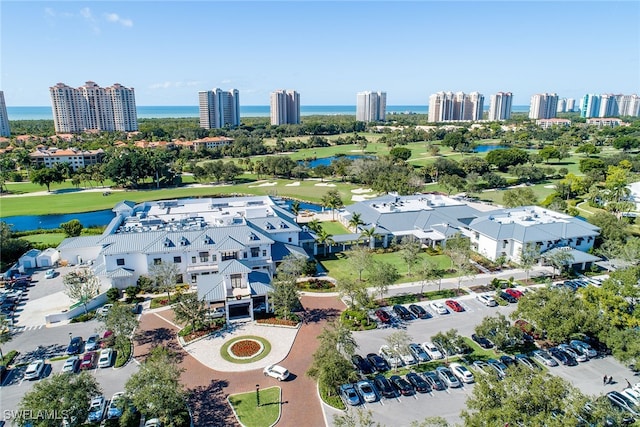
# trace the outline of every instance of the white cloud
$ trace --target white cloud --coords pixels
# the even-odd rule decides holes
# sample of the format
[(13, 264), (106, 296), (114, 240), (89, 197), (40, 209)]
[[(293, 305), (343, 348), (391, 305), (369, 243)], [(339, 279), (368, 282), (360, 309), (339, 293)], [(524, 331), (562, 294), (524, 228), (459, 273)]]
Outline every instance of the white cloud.
[(229, 79), (225, 79), (220, 82), (223, 84), (229, 84), (233, 82), (233, 80)]
[(155, 83), (149, 86), (151, 90), (152, 89), (166, 89), (172, 86), (173, 84), (172, 82), (166, 81), (165, 82), (159, 83)]
[(130, 19), (123, 18), (118, 15), (119, 14), (113, 13), (104, 14), (107, 21), (114, 23), (118, 23), (123, 26), (126, 27), (132, 27), (134, 22)]
[(98, 34), (100, 33), (100, 29), (98, 25), (97, 24), (96, 19), (94, 18), (90, 8), (86, 7), (80, 10), (80, 16), (84, 18), (87, 23), (89, 24), (92, 29), (94, 33)]
[(189, 87), (200, 85), (200, 82), (196, 81), (177, 81), (173, 82), (169, 81), (164, 82), (151, 84), (149, 87), (151, 89), (166, 89), (174, 87), (174, 88)]

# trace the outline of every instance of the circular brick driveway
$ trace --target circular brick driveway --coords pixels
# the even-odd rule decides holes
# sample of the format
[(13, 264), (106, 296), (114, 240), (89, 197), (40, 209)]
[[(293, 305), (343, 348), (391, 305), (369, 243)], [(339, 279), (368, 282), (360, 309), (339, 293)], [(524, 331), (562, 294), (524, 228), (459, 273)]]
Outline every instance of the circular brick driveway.
[(345, 306), (338, 298), (325, 296), (304, 296), (300, 299), (305, 310), (304, 321), (288, 355), (281, 363), (292, 373), (292, 380), (280, 383), (273, 379), (265, 377), (260, 368), (243, 372), (221, 372), (208, 368), (183, 350), (176, 341), (177, 326), (157, 313), (148, 313), (142, 316), (135, 343), (134, 356), (139, 360), (143, 359), (152, 347), (161, 346), (171, 349), (177, 353), (180, 367), (184, 369), (181, 380), (189, 392), (189, 403), (193, 412), (196, 426), (239, 426), (225, 398), (230, 394), (255, 390), (256, 383), (264, 388), (278, 384), (282, 389), (282, 416), (277, 426), (292, 426), (319, 427), (325, 424), (315, 382), (305, 375), (312, 362), (312, 355), (318, 346), (317, 336), (321, 333), (326, 323), (338, 316)]

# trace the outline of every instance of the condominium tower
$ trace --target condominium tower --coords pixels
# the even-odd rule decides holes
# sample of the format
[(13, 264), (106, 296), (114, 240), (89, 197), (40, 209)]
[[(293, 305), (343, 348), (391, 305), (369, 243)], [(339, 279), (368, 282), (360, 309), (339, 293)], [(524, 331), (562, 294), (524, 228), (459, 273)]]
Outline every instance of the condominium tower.
[(558, 95), (554, 93), (545, 93), (541, 94), (536, 94), (531, 97), (529, 116), (530, 119), (544, 119), (555, 118), (557, 113)]
[(429, 122), (458, 121), (474, 121), (481, 120), (483, 112), (484, 96), (478, 92), (474, 92), (467, 94), (463, 92), (458, 92), (454, 94), (451, 92), (438, 92), (430, 96), (429, 101), (429, 109), (428, 116)]
[(300, 98), (298, 92), (291, 90), (277, 90), (271, 93), (270, 102), (270, 111), (271, 123), (272, 125), (293, 124), (300, 124)]
[(10, 129), (8, 119), (7, 111), (3, 91), (0, 91), (0, 136), (5, 137), (10, 137)]
[(491, 95), (490, 100), (490, 105), (488, 117), (488, 120), (493, 121), (497, 121), (506, 120), (510, 119), (512, 107), (512, 102), (513, 96), (511, 92), (498, 92), (497, 94)]
[(636, 117), (640, 115), (640, 99), (637, 95), (607, 94), (587, 94), (582, 98), (581, 111), (581, 117), (587, 118), (600, 117), (634, 116)]
[(59, 133), (76, 133), (88, 130), (107, 131), (138, 131), (134, 88), (125, 87), (117, 83), (110, 87), (104, 88), (89, 80), (83, 87), (73, 88), (61, 83), (50, 88), (55, 131)]
[(210, 91), (201, 91), (198, 93), (199, 97), (199, 106), (200, 128), (213, 129), (222, 128), (227, 126), (236, 127), (240, 125), (239, 91), (236, 88), (225, 92), (217, 88)]
[(376, 92), (366, 91), (357, 93), (356, 116), (356, 121), (369, 122), (385, 121), (386, 116), (386, 92)]

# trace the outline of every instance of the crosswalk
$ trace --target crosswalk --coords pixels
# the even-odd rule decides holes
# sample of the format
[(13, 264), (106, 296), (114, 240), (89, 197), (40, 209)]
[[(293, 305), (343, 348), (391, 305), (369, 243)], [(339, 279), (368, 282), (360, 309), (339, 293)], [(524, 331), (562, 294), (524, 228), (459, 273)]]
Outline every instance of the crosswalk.
[(38, 330), (43, 328), (47, 325), (42, 324), (42, 325), (22, 326), (15, 326), (12, 330), (16, 333), (21, 333), (19, 332)]

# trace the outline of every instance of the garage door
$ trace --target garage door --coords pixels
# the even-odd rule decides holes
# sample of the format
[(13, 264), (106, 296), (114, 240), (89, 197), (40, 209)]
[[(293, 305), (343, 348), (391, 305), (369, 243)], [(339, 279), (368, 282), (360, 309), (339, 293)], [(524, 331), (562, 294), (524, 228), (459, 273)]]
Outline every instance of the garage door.
[(230, 318), (239, 317), (249, 316), (249, 303), (245, 304), (243, 304), (233, 305), (229, 306), (229, 316)]

